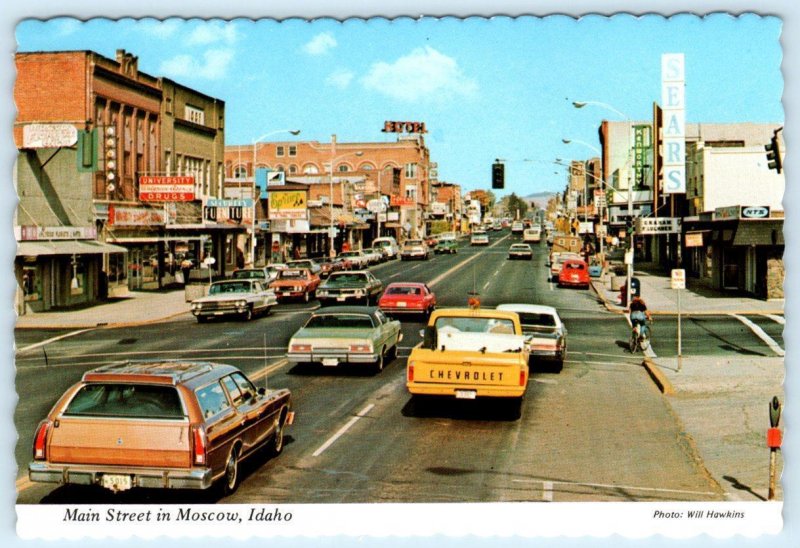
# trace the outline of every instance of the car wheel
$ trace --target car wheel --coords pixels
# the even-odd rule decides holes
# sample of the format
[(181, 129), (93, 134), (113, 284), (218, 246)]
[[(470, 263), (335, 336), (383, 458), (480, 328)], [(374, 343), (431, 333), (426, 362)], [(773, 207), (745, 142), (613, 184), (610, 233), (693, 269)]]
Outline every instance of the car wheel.
[(383, 371), (384, 367), (384, 351), (383, 348), (379, 354), (378, 358), (375, 363), (374, 361), (373, 368), (374, 372), (377, 374)]
[(248, 307), (246, 311), (242, 314), (242, 318), (244, 321), (248, 321), (252, 320), (253, 316), (253, 311), (252, 307)]
[(226, 464), (224, 474), (222, 480), (223, 495), (229, 495), (233, 493), (237, 490), (239, 483), (239, 472), (238, 447), (234, 447), (231, 452), (228, 460)]
[(282, 410), (275, 426), (275, 429), (272, 440), (269, 447), (269, 454), (272, 456), (277, 456), (282, 452), (284, 444), (284, 430), (287, 413), (285, 409)]
[(197, 316), (196, 318), (198, 323), (206, 323), (208, 319), (207, 317), (203, 316)]
[(389, 363), (390, 363), (397, 358), (398, 351), (397, 344), (396, 342), (390, 349), (387, 356), (388, 362)]

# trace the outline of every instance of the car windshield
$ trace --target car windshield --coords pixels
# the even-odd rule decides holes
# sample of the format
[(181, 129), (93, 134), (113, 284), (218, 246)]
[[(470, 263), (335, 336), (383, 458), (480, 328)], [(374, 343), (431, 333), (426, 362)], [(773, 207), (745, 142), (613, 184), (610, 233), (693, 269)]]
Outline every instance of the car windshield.
[(439, 317), (435, 324), (437, 331), (447, 331), (477, 333), (486, 333), (515, 334), (513, 320), (503, 318), (459, 317)]
[(421, 295), (421, 289), (417, 287), (403, 286), (394, 286), (387, 289), (385, 293), (391, 295)]
[(420, 246), (423, 244), (422, 240), (408, 240), (403, 244), (408, 247), (413, 246)]
[(299, 269), (283, 269), (278, 274), (278, 279), (306, 279), (306, 271)]
[(569, 262), (564, 265), (565, 269), (580, 270), (585, 270), (585, 265), (582, 263)]
[(391, 242), (387, 241), (378, 241), (374, 242), (374, 244), (375, 247), (389, 247), (391, 246)]
[(263, 270), (239, 270), (234, 272), (232, 277), (235, 279), (262, 279), (266, 277), (266, 276)]
[(349, 252), (344, 252), (340, 254), (340, 257), (356, 257), (360, 256), (360, 252), (356, 251), (353, 251)]
[(319, 315), (313, 315), (306, 324), (305, 328), (331, 328), (344, 329), (373, 328), (373, 323), (371, 317), (366, 314), (323, 314)]
[(354, 282), (357, 283), (367, 282), (367, 277), (362, 274), (348, 273), (343, 274), (333, 275), (328, 279), (335, 282), (348, 283)]
[(298, 260), (296, 261), (290, 261), (288, 264), (293, 267), (297, 268), (298, 267), (311, 268), (312, 264), (312, 260)]
[(224, 283), (216, 283), (212, 285), (209, 291), (210, 295), (233, 293), (246, 293), (251, 291), (251, 284), (248, 282), (226, 282)]
[(92, 416), (134, 418), (150, 418), (177, 419), (185, 417), (179, 394), (174, 387), (123, 383), (99, 383), (84, 385), (72, 399), (64, 412), (64, 416)]

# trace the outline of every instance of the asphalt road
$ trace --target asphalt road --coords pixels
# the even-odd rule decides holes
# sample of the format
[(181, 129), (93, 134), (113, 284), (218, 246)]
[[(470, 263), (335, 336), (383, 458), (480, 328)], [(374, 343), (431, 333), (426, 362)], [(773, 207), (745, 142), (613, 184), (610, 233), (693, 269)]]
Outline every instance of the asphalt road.
[[(40, 347), (17, 358), (17, 391), (21, 397), (14, 417), (19, 434), (17, 450), (19, 503), (198, 502), (197, 493), (135, 490), (116, 495), (97, 489), (32, 484), (24, 477), (35, 426), (57, 399), (88, 368), (127, 358), (191, 358), (233, 363), (259, 384), (292, 389), (297, 416), (288, 433), (284, 454), (274, 459), (248, 462), (239, 492), (221, 501), (233, 503), (559, 501), (722, 500), (721, 488), (708, 475), (668, 404), (641, 367), (641, 356), (631, 356), (624, 348), (630, 330), (623, 317), (607, 312), (590, 290), (558, 289), (547, 280), (545, 244), (537, 245), (533, 261), (507, 261), (506, 251), (513, 239), (506, 231), (492, 234), (490, 247), (462, 246), (456, 255), (435, 256), (430, 261), (386, 263), (371, 269), (386, 284), (396, 281), (426, 281), (437, 294), (440, 306), (464, 306), (468, 297), (477, 294), (485, 307), (510, 302), (534, 302), (558, 307), (569, 332), (569, 353), (563, 372), (533, 370), (520, 419), (512, 419), (502, 405), (457, 401), (419, 407), (404, 388), (406, 356), (420, 339), (421, 319), (404, 319), (399, 357), (377, 376), (360, 370), (291, 368), (283, 359), (288, 339), (304, 322), (317, 303), (280, 305), (270, 315), (248, 323), (233, 321), (199, 324), (189, 315), (137, 328), (93, 330)], [(733, 317), (685, 320), (684, 349), (700, 352), (741, 351), (774, 355), (762, 340), (743, 337), (746, 326)], [(670, 319), (658, 320), (653, 350), (668, 354)], [(48, 339), (54, 332), (19, 331), (18, 347)], [(777, 337), (772, 320), (760, 318)]]

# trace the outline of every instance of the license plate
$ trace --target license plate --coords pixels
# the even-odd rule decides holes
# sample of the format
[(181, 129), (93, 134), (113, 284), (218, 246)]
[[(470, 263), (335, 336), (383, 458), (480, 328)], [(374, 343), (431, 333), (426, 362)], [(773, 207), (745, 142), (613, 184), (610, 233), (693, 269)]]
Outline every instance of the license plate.
[(407, 303), (402, 301), (398, 302), (397, 301), (397, 306), (400, 307), (406, 307), (407, 305)]
[(132, 483), (131, 476), (127, 475), (117, 475), (105, 474), (102, 476), (101, 483), (102, 487), (115, 491), (124, 491), (132, 488)]
[(338, 298), (337, 296), (337, 301), (342, 302), (346, 300), (346, 297), (344, 296), (339, 296)]
[(468, 399), (472, 400), (476, 399), (476, 390), (456, 390), (456, 399)]
[(334, 358), (323, 358), (322, 361), (322, 365), (325, 366), (337, 366), (338, 364), (338, 359)]

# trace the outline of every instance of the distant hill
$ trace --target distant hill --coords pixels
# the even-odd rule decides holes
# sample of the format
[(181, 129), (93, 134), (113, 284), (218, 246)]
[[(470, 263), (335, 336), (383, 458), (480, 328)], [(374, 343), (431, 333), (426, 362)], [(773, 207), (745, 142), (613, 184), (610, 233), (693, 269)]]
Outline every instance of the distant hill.
[(555, 192), (551, 192), (545, 191), (531, 194), (526, 196), (520, 197), (527, 202), (531, 203), (532, 202), (538, 207), (543, 209), (546, 207), (548, 200), (556, 194)]

